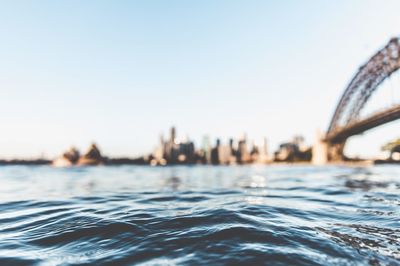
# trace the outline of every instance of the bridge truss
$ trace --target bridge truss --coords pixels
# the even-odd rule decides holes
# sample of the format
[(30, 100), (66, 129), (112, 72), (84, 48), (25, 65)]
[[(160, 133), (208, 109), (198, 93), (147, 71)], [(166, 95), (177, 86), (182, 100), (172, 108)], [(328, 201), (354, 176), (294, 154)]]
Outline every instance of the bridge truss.
[[(384, 80), (388, 78), (396, 71), (400, 68), (400, 38), (392, 38), (386, 46), (370, 58), (368, 62), (361, 66), (356, 74), (344, 92), (334, 113), (326, 135), (326, 140), (334, 143), (344, 142), (346, 138), (357, 133), (361, 133), (359, 129), (354, 129), (355, 126), (363, 125), (363, 121), (360, 118), (360, 113), (372, 95)], [(371, 118), (366, 118), (367, 123)], [(367, 129), (372, 128), (370, 127), (363, 127)], [(397, 117), (392, 115), (392, 117)]]

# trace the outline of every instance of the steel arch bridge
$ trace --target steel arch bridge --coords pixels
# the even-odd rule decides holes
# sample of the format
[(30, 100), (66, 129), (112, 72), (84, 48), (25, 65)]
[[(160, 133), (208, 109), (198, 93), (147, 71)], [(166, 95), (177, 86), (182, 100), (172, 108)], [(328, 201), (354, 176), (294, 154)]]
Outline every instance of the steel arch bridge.
[(363, 133), (365, 131), (400, 118), (400, 105), (391, 106), (381, 111), (366, 117), (361, 118), (360, 114), (373, 93), (377, 90), (384, 81), (400, 68), (400, 38), (392, 38), (389, 43), (375, 54), (363, 65), (359, 69), (345, 90), (336, 108), (328, 129), (323, 141), (326, 145), (327, 160), (344, 160), (343, 151), (346, 140), (351, 136)]

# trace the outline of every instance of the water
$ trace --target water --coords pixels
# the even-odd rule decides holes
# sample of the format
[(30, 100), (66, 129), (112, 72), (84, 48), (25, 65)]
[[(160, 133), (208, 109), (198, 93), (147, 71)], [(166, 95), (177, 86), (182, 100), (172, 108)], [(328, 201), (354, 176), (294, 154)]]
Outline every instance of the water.
[(337, 167), (295, 167), (273, 166), (213, 167), (202, 166), (190, 167), (107, 167), (64, 169), (56, 169), (49, 167), (32, 167), (0, 167), (0, 265), (129, 265), (133, 264), (154, 265), (254, 264), (287, 265), (400, 265), (400, 167), (386, 166), (365, 168)]

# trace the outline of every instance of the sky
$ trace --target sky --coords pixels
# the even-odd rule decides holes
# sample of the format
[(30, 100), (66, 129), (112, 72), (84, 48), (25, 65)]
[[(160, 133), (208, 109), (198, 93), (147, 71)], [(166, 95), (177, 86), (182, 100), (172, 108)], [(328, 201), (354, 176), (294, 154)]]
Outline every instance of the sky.
[[(157, 144), (160, 133), (167, 135), (170, 127), (175, 125), (179, 137), (188, 137), (200, 145), (204, 135), (221, 138), (224, 143), (230, 137), (237, 138), (246, 133), (249, 138), (257, 141), (266, 136), (272, 152), (282, 142), (290, 140), (294, 135), (303, 135), (309, 144), (313, 144), (317, 130), (325, 131), (341, 94), (359, 67), (392, 38), (400, 35), (400, 1), (341, 0), (267, 1), (210, 0), (194, 1), (104, 1), (0, 0), (0, 158), (29, 158), (43, 155), (53, 158), (73, 144), (84, 151), (94, 140), (105, 154), (111, 156), (135, 156), (151, 152)], [(400, 123), (395, 122), (352, 139), (346, 147), (346, 153), (357, 155), (376, 155), (383, 143), (399, 136)]]

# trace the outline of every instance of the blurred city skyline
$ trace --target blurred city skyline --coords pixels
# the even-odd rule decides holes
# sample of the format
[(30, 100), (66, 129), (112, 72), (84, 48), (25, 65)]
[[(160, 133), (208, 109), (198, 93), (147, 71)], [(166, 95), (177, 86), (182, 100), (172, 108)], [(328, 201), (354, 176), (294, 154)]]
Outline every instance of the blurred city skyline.
[[(177, 127), (180, 138), (188, 136), (199, 145), (205, 135), (225, 141), (246, 134), (250, 140), (261, 141), (266, 136), (271, 153), (282, 142), (289, 141), (296, 135), (303, 135), (309, 145), (313, 143), (317, 129), (326, 130), (340, 95), (358, 68), (374, 53), (400, 32), (399, 1), (345, 1), (279, 1), (200, 1), (196, 2), (176, 1), (112, 1), (0, 1), (0, 33), (3, 40), (0, 44), (0, 110), (2, 114), (0, 141), (0, 158), (17, 157), (56, 156), (73, 144), (82, 150), (92, 141), (97, 142), (105, 154), (112, 156), (137, 156), (152, 152), (157, 144), (158, 136), (172, 126)], [(346, 148), (351, 154), (372, 155), (379, 153), (379, 147), (389, 140), (399, 137), (400, 124), (396, 122), (367, 133), (350, 141)], [(384, 94), (381, 101), (388, 101)]]

